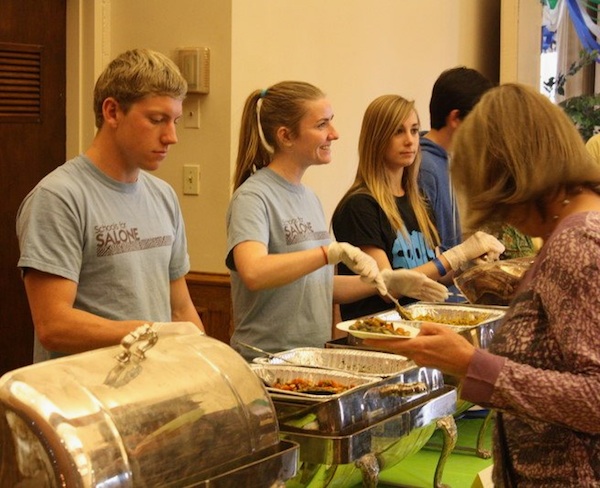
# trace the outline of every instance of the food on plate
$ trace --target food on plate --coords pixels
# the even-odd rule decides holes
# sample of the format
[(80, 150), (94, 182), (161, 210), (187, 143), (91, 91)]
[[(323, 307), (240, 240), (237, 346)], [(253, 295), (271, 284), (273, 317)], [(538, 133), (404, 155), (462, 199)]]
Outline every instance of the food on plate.
[(353, 324), (349, 326), (349, 330), (355, 330), (372, 333), (376, 333), (389, 335), (410, 336), (410, 332), (398, 326), (395, 327), (393, 322), (386, 321), (377, 317), (368, 317), (370, 318), (360, 319)]
[(272, 388), (288, 391), (299, 392), (317, 392), (315, 391), (330, 392), (333, 394), (341, 393), (352, 388), (357, 385), (345, 385), (331, 379), (326, 379), (315, 381), (313, 382), (303, 378), (296, 378), (285, 382), (278, 380), (271, 385)]

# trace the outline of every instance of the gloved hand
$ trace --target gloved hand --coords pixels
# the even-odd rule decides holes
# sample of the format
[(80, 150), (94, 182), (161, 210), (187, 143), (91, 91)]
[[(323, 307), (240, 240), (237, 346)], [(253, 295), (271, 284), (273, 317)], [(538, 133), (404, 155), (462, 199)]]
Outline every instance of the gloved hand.
[(447, 287), (429, 278), (423, 273), (417, 271), (406, 269), (398, 269), (396, 270), (386, 269), (381, 272), (382, 278), (386, 286), (389, 293), (396, 297), (401, 295), (426, 301), (437, 302), (445, 301), (448, 296), (448, 291)]
[(442, 254), (447, 260), (453, 270), (459, 269), (470, 261), (483, 262), (488, 262), (497, 260), (504, 251), (505, 247), (500, 241), (493, 236), (482, 231), (478, 231), (462, 243), (450, 249)]
[(347, 267), (355, 273), (361, 276), (362, 280), (368, 283), (372, 283), (376, 285), (379, 292), (384, 295), (388, 292), (381, 276), (376, 262), (373, 258), (356, 247), (344, 242), (333, 242), (328, 246), (327, 253), (328, 264), (333, 265), (343, 262)]

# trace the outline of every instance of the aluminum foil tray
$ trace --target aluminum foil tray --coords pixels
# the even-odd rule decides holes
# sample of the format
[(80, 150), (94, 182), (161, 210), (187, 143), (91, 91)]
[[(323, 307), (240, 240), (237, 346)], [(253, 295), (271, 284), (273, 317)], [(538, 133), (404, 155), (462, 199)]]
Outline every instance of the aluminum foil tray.
[[(430, 303), (420, 302), (405, 306), (416, 318), (417, 323), (424, 321), (438, 323), (445, 325), (458, 332), (464, 331), (467, 328), (476, 327), (499, 321), (505, 316), (505, 308), (495, 307), (475, 306), (462, 304)], [(385, 320), (402, 320), (399, 316), (396, 310), (376, 315)], [(427, 316), (427, 319), (419, 319), (423, 316)], [(440, 322), (436, 322), (436, 318), (442, 319)], [(419, 326), (411, 321), (411, 325)]]
[[(270, 389), (270, 395), (274, 403), (280, 428), (302, 431), (317, 431), (328, 434), (341, 434), (364, 428), (414, 405), (425, 401), (445, 387), (443, 376), (439, 370), (416, 366), (404, 372), (384, 378), (362, 375), (354, 375), (325, 370), (321, 377), (341, 379), (343, 375), (356, 386), (340, 394), (326, 396), (302, 394), (293, 395), (279, 390)], [(272, 378), (293, 372), (291, 379), (300, 376), (310, 378), (320, 374), (317, 369), (288, 367), (277, 365), (262, 365), (255, 364), (250, 365), (260, 377)]]
[[(258, 377), (262, 379), (272, 397), (277, 396), (288, 398), (308, 399), (315, 401), (324, 401), (341, 396), (360, 386), (376, 381), (377, 377), (353, 374), (341, 371), (336, 371), (289, 365), (276, 365), (255, 363), (250, 365), (251, 368)], [(333, 380), (342, 385), (350, 388), (341, 393), (333, 394), (329, 393), (325, 394), (315, 394), (291, 391), (275, 388), (272, 385), (276, 383), (283, 383), (291, 381), (297, 378), (301, 378), (314, 383), (324, 380)]]
[(322, 367), (345, 371), (354, 374), (368, 375), (372, 376), (385, 377), (399, 373), (415, 366), (414, 362), (400, 355), (378, 352), (371, 352), (348, 349), (330, 349), (306, 347), (293, 349), (278, 353), (269, 358), (255, 358), (254, 363), (262, 364), (283, 365), (293, 363), (297, 366)]
[[(506, 313), (507, 307), (463, 304), (417, 302), (406, 306), (408, 310), (416, 314), (420, 314), (429, 313), (433, 315), (438, 314), (445, 317), (462, 317), (465, 313), (472, 314), (480, 314), (481, 317), (486, 317), (477, 325), (454, 325), (442, 324), (461, 334), (471, 342), (474, 346), (486, 349), (488, 348), (494, 336), (496, 330), (501, 324)], [(376, 316), (385, 320), (400, 320), (398, 313), (394, 310), (380, 313)], [(349, 344), (356, 345), (362, 344), (362, 340), (349, 335)], [(419, 329), (421, 323), (416, 321), (409, 323)]]

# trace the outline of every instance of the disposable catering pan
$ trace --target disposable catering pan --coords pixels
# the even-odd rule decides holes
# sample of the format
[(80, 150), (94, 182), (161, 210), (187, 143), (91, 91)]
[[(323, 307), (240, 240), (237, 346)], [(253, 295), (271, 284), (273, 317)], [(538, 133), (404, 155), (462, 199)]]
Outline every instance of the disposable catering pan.
[[(251, 369), (268, 384), (276, 380), (286, 381), (298, 377), (308, 378), (309, 380), (334, 379), (352, 387), (342, 393), (327, 395), (292, 393), (268, 387), (275, 405), (280, 426), (284, 425), (294, 427), (300, 424), (308, 413), (314, 414), (314, 418), (310, 429), (326, 433), (341, 433), (374, 423), (397, 412), (404, 406), (427, 396), (445, 386), (442, 374), (436, 369), (414, 367), (402, 373), (381, 379), (366, 376), (354, 375), (322, 370), (280, 365), (259, 365), (253, 364)], [(308, 429), (306, 425), (302, 424), (301, 429)]]
[(288, 365), (317, 367), (348, 372), (355, 374), (385, 377), (393, 375), (415, 367), (414, 362), (400, 355), (378, 352), (370, 352), (352, 349), (340, 350), (310, 347), (292, 349), (275, 354), (267, 358), (255, 358), (254, 362), (260, 364)]
[[(282, 398), (287, 401), (303, 403), (325, 401), (338, 398), (342, 395), (347, 395), (365, 385), (375, 382), (377, 377), (348, 373), (343, 371), (308, 368), (300, 366), (288, 365), (256, 364), (249, 365), (255, 374), (263, 381), (272, 398)], [(297, 391), (290, 391), (277, 386), (281, 384), (289, 384), (303, 382), (306, 389)], [(328, 385), (335, 385), (335, 387), (320, 386), (323, 384)]]
[(223, 487), (278, 486), (296, 474), (299, 451), (296, 443), (280, 440), (276, 411), (267, 390), (240, 355), (222, 342), (197, 333), (159, 335), (147, 324), (125, 337), (121, 346), (110, 347), (40, 363), (9, 372), (0, 378), (0, 449), (2, 486), (21, 487), (117, 488), (162, 486), (193, 487), (200, 486)]

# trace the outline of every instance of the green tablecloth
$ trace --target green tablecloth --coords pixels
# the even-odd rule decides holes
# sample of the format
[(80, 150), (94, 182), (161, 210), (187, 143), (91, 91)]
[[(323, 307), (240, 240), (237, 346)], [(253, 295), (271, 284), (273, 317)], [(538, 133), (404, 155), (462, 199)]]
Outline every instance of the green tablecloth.
[[(477, 415), (468, 415), (456, 420), (458, 432), (456, 447), (447, 461), (443, 471), (442, 482), (452, 488), (470, 488), (478, 473), (492, 464), (493, 459), (483, 459), (475, 455), (474, 451), (468, 451), (464, 448), (471, 449), (475, 447), (479, 431), (484, 419)], [(401, 462), (395, 467), (384, 473), (380, 476), (380, 487), (408, 486), (417, 488), (431, 488), (433, 484), (434, 474), (439, 458), (439, 450), (425, 448)], [(491, 450), (491, 432), (494, 428), (491, 422), (486, 431), (484, 447)], [(430, 444), (441, 444), (442, 438), (440, 431), (436, 431), (430, 440)]]

